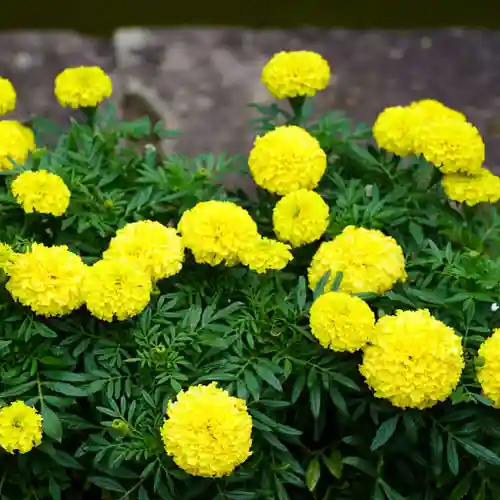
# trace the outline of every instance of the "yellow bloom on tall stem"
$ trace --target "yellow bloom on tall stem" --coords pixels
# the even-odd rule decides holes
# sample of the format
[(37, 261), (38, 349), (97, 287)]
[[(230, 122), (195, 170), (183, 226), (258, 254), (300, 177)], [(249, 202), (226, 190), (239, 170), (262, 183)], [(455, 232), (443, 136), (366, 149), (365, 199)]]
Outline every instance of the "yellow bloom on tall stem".
[(13, 162), (22, 165), (28, 157), (29, 153), (35, 149), (35, 138), (32, 130), (27, 127), (23, 126), (20, 122), (12, 120), (0, 120), (0, 171), (12, 170), (15, 166)]
[(110, 97), (113, 89), (111, 78), (99, 67), (95, 66), (91, 67), (85, 66), (68, 68), (63, 71), (56, 77), (55, 84), (55, 94), (61, 106), (75, 108), (94, 108), (104, 100)]
[(0, 77), (0, 115), (6, 114), (14, 110), (16, 106), (16, 102), (17, 96), (15, 89), (11, 82), (7, 78)]
[(42, 418), (38, 412), (33, 408), (27, 405), (22, 401), (16, 401), (7, 406), (0, 408), (0, 447), (9, 453), (13, 454), (17, 452), (23, 454), (28, 452), (41, 444), (42, 438)]
[(175, 402), (169, 401), (166, 420), (161, 429), (161, 434), (166, 451), (178, 466), (191, 475), (206, 477), (222, 477), (230, 474), (251, 455), (251, 446), (252, 420), (242, 399), (230, 396), (228, 392), (218, 387), (215, 382), (209, 385), (192, 386), (187, 390), (179, 393)]

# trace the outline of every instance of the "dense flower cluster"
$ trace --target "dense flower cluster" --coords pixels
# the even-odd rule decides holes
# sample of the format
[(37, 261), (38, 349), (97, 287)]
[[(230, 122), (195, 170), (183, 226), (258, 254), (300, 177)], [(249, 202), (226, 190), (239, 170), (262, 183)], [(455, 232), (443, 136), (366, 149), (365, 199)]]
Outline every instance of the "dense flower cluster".
[(423, 155), (426, 160), (434, 164), (444, 173), (459, 173), (474, 174), (480, 171), (485, 157), (485, 148), (483, 140), (476, 127), (467, 122), (463, 114), (447, 107), (438, 101), (428, 99), (412, 103), (408, 106), (398, 106), (386, 108), (378, 116), (373, 127), (373, 135), (379, 147), (400, 156), (414, 155)]
[(302, 189), (293, 192), (283, 197), (276, 205), (273, 211), (273, 224), (275, 232), (279, 240), (290, 242), (293, 247), (298, 247), (312, 242), (320, 238), (327, 229), (329, 221), (329, 207), (319, 194), (313, 191)]
[(105, 99), (111, 96), (112, 92), (112, 82), (110, 77), (99, 67), (83, 67), (68, 68), (63, 71), (56, 77), (55, 84), (55, 94), (62, 107), (83, 108), (95, 107)]
[(364, 347), (373, 335), (375, 316), (367, 304), (359, 298), (342, 292), (327, 292), (316, 299), (310, 308), (310, 325), (312, 334), (316, 337), (322, 346), (337, 351), (344, 351), (353, 352)]
[(0, 77), (0, 115), (6, 114), (14, 110), (16, 106), (16, 99), (17, 97), (16, 92), (11, 82), (7, 78)]
[(283, 51), (275, 54), (267, 63), (262, 70), (262, 81), (272, 95), (278, 99), (299, 97), (300, 96), (314, 96), (318, 91), (323, 90), (327, 87), (330, 77), (330, 68), (328, 63), (323, 57), (316, 53), (311, 51), (293, 51), (289, 52)]
[(479, 349), (478, 354), (483, 364), (477, 368), (477, 376), (482, 388), (484, 394), (492, 401), (495, 408), (500, 408), (500, 329), (495, 329), (492, 335), (483, 342)]
[(151, 276), (143, 267), (138, 265), (136, 260), (125, 258), (117, 258), (110, 260), (101, 260), (88, 269), (83, 285), (83, 297), (88, 310), (97, 318), (110, 322), (116, 318), (121, 321), (132, 317), (142, 312), (149, 303), (152, 290)]
[(248, 160), (251, 173), (256, 183), (263, 188), (273, 193), (285, 195), (301, 189), (314, 189), (319, 183), (326, 169), (327, 163), (327, 158), (318, 141), (305, 130), (296, 126), (280, 126), (256, 139)]
[(267, 238), (259, 237), (249, 247), (245, 248), (239, 253), (239, 257), (242, 263), (247, 266), (252, 270), (258, 273), (264, 273), (270, 270), (281, 270), (293, 259), (293, 255), (291, 254), (289, 245)]
[(442, 183), (445, 193), (451, 200), (473, 206), (479, 203), (496, 203), (500, 198), (500, 178), (485, 169), (481, 169), (477, 175), (453, 174), (448, 174), (443, 177)]
[(11, 186), (12, 193), (25, 212), (29, 213), (36, 212), (58, 216), (63, 215), (69, 204), (71, 193), (61, 177), (52, 173), (42, 170), (40, 171), (27, 171), (20, 174), (13, 182)]
[(448, 398), (458, 384), (464, 365), (464, 361), (461, 340), (452, 329), (433, 317), (426, 309), (415, 311), (399, 311), (393, 316), (384, 316), (377, 322), (371, 342), (365, 349), (360, 371), (374, 392), (375, 397), (387, 399), (396, 407), (425, 409)]
[(21, 165), (25, 162), (30, 152), (35, 149), (35, 139), (32, 130), (13, 120), (0, 120), (0, 171), (6, 171), (11, 169), (15, 166), (14, 162)]
[(342, 272), (342, 279), (339, 290), (352, 293), (369, 292), (380, 294), (391, 289), (395, 283), (406, 279), (405, 261), (402, 249), (393, 238), (385, 235), (380, 231), (348, 226), (334, 240), (322, 243), (313, 258), (308, 271), (310, 289), (314, 289), (321, 278), (329, 272), (331, 273), (326, 285), (326, 289), (330, 288), (338, 272)]
[(206, 386), (201, 385), (193, 386), (177, 395), (177, 402), (169, 402), (166, 419), (161, 429), (161, 433), (166, 452), (172, 457), (176, 464), (191, 475), (207, 477), (221, 477), (232, 473), (236, 467), (245, 461), (251, 454), (251, 444), (252, 420), (242, 399), (232, 397), (213, 383)]
[(29, 452), (35, 447), (40, 445), (42, 440), (42, 418), (38, 412), (33, 408), (27, 405), (22, 401), (16, 401), (7, 406), (0, 409), (0, 447), (9, 453), (13, 454), (17, 452), (23, 454)]
[(136, 260), (138, 266), (143, 266), (154, 281), (172, 276), (181, 270), (184, 257), (184, 246), (181, 238), (173, 228), (169, 228), (156, 221), (145, 220), (128, 224), (123, 228), (117, 231), (116, 236), (112, 238), (108, 249), (104, 253), (103, 258), (108, 260), (124, 257)]
[(42, 244), (35, 243), (29, 251), (25, 253), (17, 254), (12, 264), (8, 266), (7, 272), (9, 279), (6, 286), (13, 298), (31, 309), (37, 314), (45, 316), (57, 316), (67, 314), (80, 307), (83, 303), (81, 288), (87, 268), (79, 256), (69, 251), (66, 245), (48, 247)]
[(213, 266), (223, 263), (227, 265), (234, 265), (240, 262), (240, 253), (252, 245), (259, 237), (256, 224), (247, 211), (232, 202), (211, 200), (206, 202), (201, 202), (191, 209), (184, 212), (178, 225), (178, 230), (182, 237), (185, 246), (190, 249), (198, 263), (206, 263)]

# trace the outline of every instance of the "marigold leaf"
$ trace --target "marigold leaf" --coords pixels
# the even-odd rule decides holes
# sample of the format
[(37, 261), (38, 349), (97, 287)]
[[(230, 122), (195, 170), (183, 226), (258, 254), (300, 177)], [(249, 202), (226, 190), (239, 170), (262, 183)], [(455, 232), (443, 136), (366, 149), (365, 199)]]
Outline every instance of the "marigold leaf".
[(382, 423), (379, 427), (373, 440), (370, 447), (371, 451), (375, 451), (382, 446), (387, 443), (394, 433), (397, 427), (399, 420), (399, 415), (395, 415)]
[(321, 474), (321, 468), (318, 457), (314, 457), (309, 464), (306, 470), (305, 477), (306, 485), (308, 489), (312, 492), (315, 490)]

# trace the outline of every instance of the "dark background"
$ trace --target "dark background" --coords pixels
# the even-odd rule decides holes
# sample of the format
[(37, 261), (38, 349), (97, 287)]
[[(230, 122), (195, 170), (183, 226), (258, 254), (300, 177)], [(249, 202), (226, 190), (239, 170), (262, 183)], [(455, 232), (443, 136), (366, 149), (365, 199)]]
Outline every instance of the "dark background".
[(285, 28), (308, 25), (322, 27), (373, 28), (411, 28), (457, 26), (476, 28), (500, 28), (500, 0), (494, 0), (398, 0), (364, 0), (360, 1), (338, 0), (190, 0), (179, 1), (157, 0), (27, 0), (20, 2), (3, 0), (0, 18), (0, 30), (23, 29), (74, 29), (88, 34), (105, 36), (111, 34), (117, 27), (132, 26), (190, 26), (197, 25), (220, 26), (275, 27)]

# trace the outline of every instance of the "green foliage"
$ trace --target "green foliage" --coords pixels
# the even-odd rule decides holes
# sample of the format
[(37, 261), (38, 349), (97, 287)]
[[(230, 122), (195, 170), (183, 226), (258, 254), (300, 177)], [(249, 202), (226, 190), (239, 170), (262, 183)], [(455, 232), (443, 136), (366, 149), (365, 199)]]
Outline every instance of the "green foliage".
[[(159, 283), (149, 307), (134, 320), (104, 324), (82, 310), (56, 320), (36, 317), (11, 299), (1, 287), (0, 405), (20, 398), (37, 408), (44, 418), (44, 443), (26, 455), (0, 455), (0, 500), (89, 499), (239, 500), (358, 499), (388, 500), (481, 499), (500, 498), (500, 418), (481, 392), (474, 374), (474, 358), (482, 341), (499, 322), (492, 304), (499, 300), (500, 262), (497, 257), (500, 221), (496, 206), (468, 210), (447, 201), (432, 168), (419, 158), (399, 159), (369, 145), (370, 131), (364, 125), (353, 129), (349, 120), (335, 112), (313, 121), (311, 109), (304, 110), (305, 125), (328, 153), (328, 170), (318, 190), (332, 208), (327, 238), (333, 237), (349, 224), (381, 229), (402, 244), (407, 260), (408, 281), (381, 297), (364, 296), (378, 317), (402, 309), (426, 308), (462, 335), (467, 364), (462, 380), (450, 400), (428, 411), (400, 410), (374, 397), (357, 371), (361, 356), (323, 350), (308, 331), (308, 310), (315, 295), (307, 289), (306, 270), (317, 243), (297, 251), (286, 272), (257, 275), (242, 268), (197, 266), (189, 257), (180, 275)], [(94, 128), (73, 120), (67, 131), (56, 131), (57, 141), (36, 152), (24, 166), (6, 173), (0, 192), (0, 239), (20, 251), (35, 241), (47, 244), (66, 244), (90, 263), (98, 259), (116, 230), (128, 222), (147, 218), (175, 226), (182, 212), (201, 200), (232, 199), (248, 209), (259, 223), (261, 234), (272, 235), (271, 214), (276, 199), (260, 190), (256, 201), (224, 190), (219, 181), (226, 173), (246, 170), (240, 159), (208, 154), (193, 158), (175, 155), (164, 158), (150, 145), (140, 152), (134, 142), (154, 134), (168, 138), (177, 134), (147, 120), (121, 122), (110, 109), (102, 111)], [(188, 476), (165, 454), (159, 433), (168, 401), (188, 385), (216, 381), (232, 394), (245, 399), (253, 419), (253, 455), (233, 475), (216, 481)], [(72, 192), (70, 209), (60, 218), (25, 213), (15, 202), (8, 188), (13, 176), (23, 169), (47, 169), (61, 176)], [(294, 119), (289, 109), (256, 106), (262, 117), (254, 124), (261, 132)], [(46, 123), (35, 121), (39, 143), (55, 133)]]

